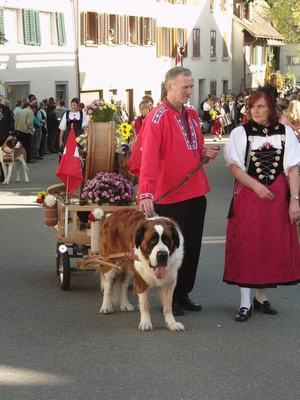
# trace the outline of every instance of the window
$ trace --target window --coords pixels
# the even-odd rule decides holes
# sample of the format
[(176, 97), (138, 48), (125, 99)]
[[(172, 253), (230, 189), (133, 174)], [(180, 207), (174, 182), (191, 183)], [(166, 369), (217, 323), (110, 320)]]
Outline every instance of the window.
[(258, 46), (251, 46), (250, 51), (250, 64), (257, 65), (258, 63)]
[(52, 13), (44, 12), (40, 12), (39, 16), (40, 16), (41, 37), (41, 43), (44, 47), (45, 46), (53, 44), (57, 44), (57, 35), (53, 28), (53, 17)]
[(215, 10), (215, 4), (216, 6), (215, 1), (216, 0), (210, 0), (210, 10), (213, 11)]
[(168, 57), (176, 57), (177, 53), (178, 45), (183, 51), (184, 49), (183, 57), (187, 57), (187, 33), (185, 29), (178, 28), (162, 27), (157, 27), (157, 57), (165, 56)]
[(210, 81), (210, 94), (214, 96), (216, 96), (217, 92), (217, 82), (215, 81)]
[(0, 8), (0, 34), (3, 35), (5, 34), (4, 25), (4, 9), (2, 8)]
[(13, 106), (14, 106), (17, 100), (25, 98), (29, 95), (30, 91), (30, 87), (29, 82), (13, 82), (11, 83), (6, 83), (6, 96)]
[(228, 92), (228, 80), (223, 80), (223, 89), (222, 93), (225, 94), (229, 93)]
[(201, 54), (200, 49), (200, 29), (198, 28), (194, 28), (193, 31), (193, 57), (200, 57)]
[(291, 65), (300, 65), (300, 56), (286, 56), (286, 64)]
[(98, 17), (97, 13), (93, 12), (83, 12), (85, 13), (81, 13), (81, 44), (83, 45), (92, 44), (96, 44), (98, 40)]
[(211, 30), (210, 35), (210, 56), (211, 58), (215, 58), (216, 56), (216, 32), (215, 30)]
[(243, 3), (241, 4), (242, 10), (241, 8), (242, 13), (241, 18), (245, 19), (250, 20), (250, 4), (248, 3)]
[(57, 37), (58, 45), (61, 46), (65, 46), (66, 44), (66, 36), (65, 27), (64, 14), (62, 13), (57, 12), (56, 15), (56, 21), (57, 33)]
[[(22, 14), (22, 10), (13, 9), (5, 8), (4, 11), (4, 29), (5, 37), (8, 41), (11, 44), (24, 43), (23, 34), (23, 25), (22, 21), (23, 17)], [(11, 29), (11, 27), (15, 27), (15, 29)]]
[(140, 26), (141, 38), (141, 44), (144, 45), (150, 45), (154, 43), (153, 38), (153, 28), (152, 19), (148, 17), (142, 17), (140, 18), (140, 22), (141, 28)]
[(34, 45), (38, 46), (41, 45), (41, 38), (40, 27), (39, 12), (34, 10), (30, 10), (24, 9), (23, 12), (23, 18), (24, 40), (24, 44), (29, 45)]
[(224, 58), (228, 58), (229, 54), (228, 47), (228, 34), (229, 33), (225, 32), (223, 34), (223, 48), (222, 57)]
[(137, 16), (129, 16), (129, 43), (132, 44), (136, 45), (140, 44), (140, 31), (139, 27), (138, 18)]
[(96, 99), (103, 99), (103, 90), (96, 90), (94, 91), (84, 91), (80, 92), (80, 101), (84, 103), (84, 104), (88, 104), (95, 100)]
[(57, 102), (61, 101), (59, 100), (65, 100), (68, 104), (68, 95), (67, 91), (68, 83), (66, 82), (55, 82), (55, 97)]

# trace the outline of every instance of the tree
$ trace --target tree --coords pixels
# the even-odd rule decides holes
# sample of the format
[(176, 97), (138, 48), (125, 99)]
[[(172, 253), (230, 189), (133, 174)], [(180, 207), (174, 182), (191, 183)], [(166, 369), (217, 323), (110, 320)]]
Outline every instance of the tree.
[(294, 43), (300, 43), (300, 0), (266, 0), (270, 7), (267, 11), (269, 17), (272, 24), (284, 37), (287, 42)]

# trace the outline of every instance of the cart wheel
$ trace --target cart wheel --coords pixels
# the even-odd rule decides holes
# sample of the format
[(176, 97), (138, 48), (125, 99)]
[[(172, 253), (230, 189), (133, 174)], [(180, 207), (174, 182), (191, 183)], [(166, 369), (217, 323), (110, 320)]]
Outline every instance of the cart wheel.
[(58, 256), (58, 271), (60, 282), (61, 289), (65, 290), (69, 290), (70, 288), (70, 277), (71, 279), (70, 261), (69, 254), (66, 246), (64, 245), (60, 245), (58, 249), (57, 258)]
[(60, 259), (60, 255), (61, 255), (59, 251), (59, 246), (62, 244), (58, 243), (57, 242), (56, 251), (56, 272), (58, 276), (59, 274)]

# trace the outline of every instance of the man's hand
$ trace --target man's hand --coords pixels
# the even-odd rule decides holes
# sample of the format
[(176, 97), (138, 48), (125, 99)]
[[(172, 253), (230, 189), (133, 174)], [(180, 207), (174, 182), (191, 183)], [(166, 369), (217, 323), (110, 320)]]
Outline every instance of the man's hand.
[(149, 198), (144, 198), (146, 199), (141, 200), (139, 206), (140, 211), (144, 212), (146, 217), (153, 217), (155, 213), (154, 208), (153, 200)]
[(209, 158), (209, 160), (216, 159), (218, 155), (220, 150), (220, 146), (216, 145), (212, 145), (207, 147), (206, 148), (206, 152), (205, 157)]

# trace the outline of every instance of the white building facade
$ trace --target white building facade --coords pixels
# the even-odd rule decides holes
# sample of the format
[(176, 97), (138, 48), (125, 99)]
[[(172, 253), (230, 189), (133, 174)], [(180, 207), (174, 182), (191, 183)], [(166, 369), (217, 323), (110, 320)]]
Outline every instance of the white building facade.
[(163, 82), (166, 71), (177, 64), (181, 57), (180, 50), (183, 55), (182, 65), (192, 70), (194, 79), (194, 89), (191, 104), (198, 108), (206, 95), (210, 93), (219, 96), (232, 88), (232, 48), (231, 44), (232, 12), (232, 0), (132, 0), (124, 1), (112, 0), (108, 1), (87, 0), (78, 2), (79, 48), (79, 62), (81, 99), (85, 104), (96, 98), (102, 98), (109, 102), (111, 98), (123, 101), (130, 113), (137, 109), (142, 96), (149, 93), (154, 99), (155, 103), (161, 100)]
[(78, 96), (78, 82), (75, 29), (74, 24), (74, 1), (65, 0), (37, 1), (33, 0), (0, 0), (0, 28), (8, 42), (0, 46), (0, 94), (8, 98), (13, 106), (15, 101), (26, 97), (31, 93), (35, 94), (39, 100), (53, 96), (57, 100), (64, 99), (68, 102), (73, 97)]
[(299, 87), (300, 85), (300, 43), (295, 43), (291, 44), (287, 44), (281, 49), (280, 58), (280, 69), (283, 74), (290, 72), (294, 74), (296, 78), (296, 83)]

